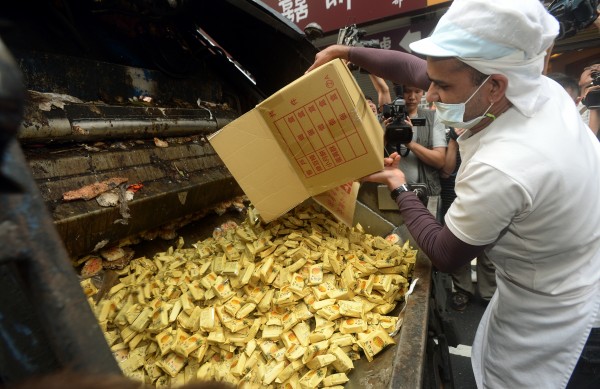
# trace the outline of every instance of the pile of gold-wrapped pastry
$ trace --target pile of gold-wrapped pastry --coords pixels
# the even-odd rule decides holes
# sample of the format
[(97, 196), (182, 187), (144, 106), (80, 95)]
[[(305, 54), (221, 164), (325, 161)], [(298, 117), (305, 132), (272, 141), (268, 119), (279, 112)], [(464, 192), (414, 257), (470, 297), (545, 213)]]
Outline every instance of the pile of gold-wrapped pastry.
[(82, 282), (108, 343), (125, 375), (157, 387), (174, 387), (195, 380), (216, 380), (230, 382), (241, 388), (342, 388), (361, 353), (369, 360), (395, 340), (388, 334), (395, 330), (397, 316), (388, 315), (405, 295), (416, 254), (407, 244), (400, 246), (382, 237), (366, 234), (359, 225), (349, 228), (310, 206), (297, 208), (281, 218), (267, 224), (262, 224), (251, 206), (244, 223), (229, 222), (215, 230), (212, 237), (184, 249), (181, 237), (177, 248), (156, 254), (153, 259), (137, 258), (119, 272), (119, 282), (95, 305), (93, 297), (97, 290), (89, 277)]

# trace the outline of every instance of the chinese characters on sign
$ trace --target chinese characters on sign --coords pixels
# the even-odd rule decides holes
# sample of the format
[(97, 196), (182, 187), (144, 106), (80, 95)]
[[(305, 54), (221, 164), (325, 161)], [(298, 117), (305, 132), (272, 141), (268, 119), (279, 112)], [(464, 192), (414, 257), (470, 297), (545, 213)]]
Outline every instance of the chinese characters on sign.
[(288, 19), (294, 23), (298, 23), (308, 18), (308, 6), (306, 0), (278, 0), (278, 4), (281, 10), (281, 14)]
[(310, 178), (364, 155), (367, 153), (365, 142), (361, 137), (344, 103), (340, 98), (337, 90), (333, 89), (326, 94), (315, 99), (274, 121), (275, 126), (281, 138), (306, 178)]
[[(329, 9), (338, 5), (342, 5), (344, 2), (344, 0), (325, 0), (325, 6), (329, 11)], [(346, 10), (351, 10), (352, 8), (352, 1), (350, 0), (346, 0)]]
[(423, 9), (433, 4), (447, 2), (447, 0), (360, 0), (264, 0), (262, 1), (297, 25), (301, 30), (310, 22), (318, 23), (325, 33), (332, 32), (350, 24), (362, 24), (396, 16)]

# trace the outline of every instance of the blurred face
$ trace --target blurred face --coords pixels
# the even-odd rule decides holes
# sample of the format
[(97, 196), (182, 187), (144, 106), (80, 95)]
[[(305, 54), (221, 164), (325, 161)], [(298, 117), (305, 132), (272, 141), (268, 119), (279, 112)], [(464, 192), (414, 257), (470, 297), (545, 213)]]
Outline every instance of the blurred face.
[(368, 99), (367, 102), (369, 106), (375, 115), (376, 114), (378, 113), (377, 111), (377, 107), (373, 101)]
[(409, 112), (416, 110), (423, 96), (424, 92), (422, 89), (414, 87), (408, 86), (404, 86), (403, 97), (406, 103), (406, 107)]
[(459, 104), (467, 101), (472, 95), (472, 98), (466, 103), (464, 117), (465, 122), (483, 114), (488, 108), (490, 104), (488, 97), (490, 85), (483, 85), (475, 95), (474, 93), (480, 85), (476, 85), (473, 79), (473, 73), (459, 61), (453, 58), (433, 58), (429, 57), (427, 61), (427, 72), (429, 77), (432, 82), (427, 93), (427, 101), (431, 103), (436, 102), (451, 104)]
[(585, 96), (589, 89), (592, 85), (592, 75), (591, 77), (592, 72), (600, 72), (600, 64), (595, 64), (585, 68), (580, 77), (579, 83), (581, 98)]

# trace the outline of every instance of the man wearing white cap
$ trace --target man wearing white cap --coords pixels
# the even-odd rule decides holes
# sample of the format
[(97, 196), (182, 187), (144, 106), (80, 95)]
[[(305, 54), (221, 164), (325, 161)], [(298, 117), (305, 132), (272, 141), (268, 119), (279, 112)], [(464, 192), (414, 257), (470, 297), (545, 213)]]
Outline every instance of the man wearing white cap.
[(438, 269), (449, 272), (485, 251), (496, 267), (497, 289), (480, 323), (473, 346), (472, 361), (476, 381), (479, 388), (531, 388), (600, 387), (600, 374), (593, 372), (581, 380), (579, 375), (588, 368), (591, 346), (600, 340), (600, 146), (582, 120), (570, 98), (561, 86), (542, 75), (545, 54), (559, 31), (558, 23), (537, 0), (455, 0), (430, 37), (410, 44), (412, 50), (428, 57), (426, 62), (409, 54), (385, 50), (332, 46), (319, 53), (311, 69), (337, 57), (347, 59), (374, 74), (397, 83), (409, 83), (428, 89), (427, 99), (435, 104), (438, 117), (449, 126), (467, 129), (458, 139), (462, 161), (456, 180), (456, 198), (445, 216), (445, 226), (441, 226), (407, 186), (403, 172), (397, 168), (400, 156), (395, 155), (385, 159), (385, 168), (363, 179), (388, 185), (410, 232)]

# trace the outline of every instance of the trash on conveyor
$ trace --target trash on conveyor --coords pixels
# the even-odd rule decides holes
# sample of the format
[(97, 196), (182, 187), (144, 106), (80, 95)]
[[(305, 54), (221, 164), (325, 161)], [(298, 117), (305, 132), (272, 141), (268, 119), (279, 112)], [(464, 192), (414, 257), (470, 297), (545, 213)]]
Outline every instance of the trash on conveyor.
[(123, 183), (128, 181), (128, 178), (122, 177), (113, 177), (113, 178), (87, 185), (78, 189), (66, 192), (63, 195), (63, 201), (70, 201), (82, 199), (83, 200), (90, 200), (94, 198), (103, 193), (115, 188), (119, 185)]

